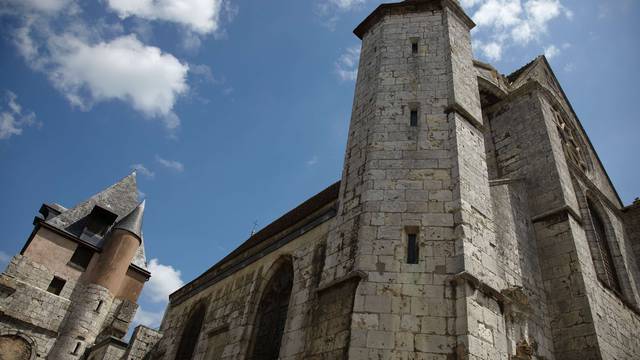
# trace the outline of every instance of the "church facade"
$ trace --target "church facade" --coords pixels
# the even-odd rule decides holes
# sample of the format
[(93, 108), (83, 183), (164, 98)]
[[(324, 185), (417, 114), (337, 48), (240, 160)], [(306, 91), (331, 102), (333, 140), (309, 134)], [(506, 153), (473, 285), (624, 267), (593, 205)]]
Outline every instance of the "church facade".
[(640, 359), (639, 237), (640, 203), (625, 208), (546, 59), (541, 56), (509, 76), (503, 76), (490, 65), (473, 59), (469, 31), (475, 26), (457, 2), (448, 0), (412, 1), (381, 5), (355, 29), (362, 47), (342, 179), (267, 226), (211, 268), (172, 295), (160, 330), (163, 335), (150, 358), (167, 360), (180, 359), (548, 359)]
[[(149, 330), (136, 354), (148, 360), (308, 359), (537, 360), (640, 359), (640, 201), (625, 208), (545, 57), (539, 57), (507, 77), (472, 56), (470, 32), (475, 25), (455, 0), (409, 0), (379, 6), (354, 31), (362, 46), (342, 178), (258, 232), (214, 266), (172, 294), (158, 334)], [(48, 340), (60, 360), (80, 342), (96, 342), (95, 330), (79, 334), (76, 324), (59, 333), (66, 337)], [(96, 359), (133, 359), (126, 350)], [(108, 280), (96, 275), (90, 284), (109, 289)], [(135, 244), (136, 232), (127, 230), (128, 244)], [(97, 316), (80, 307), (77, 316)]]

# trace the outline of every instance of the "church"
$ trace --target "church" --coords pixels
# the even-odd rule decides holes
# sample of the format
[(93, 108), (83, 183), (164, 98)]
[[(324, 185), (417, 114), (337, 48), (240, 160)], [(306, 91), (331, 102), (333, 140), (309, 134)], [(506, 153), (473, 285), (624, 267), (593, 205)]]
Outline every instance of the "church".
[(640, 359), (640, 202), (625, 208), (545, 57), (539, 57), (507, 77), (488, 64), (473, 60), (470, 36), (474, 24), (455, 0), (412, 1), (380, 5), (354, 31), (362, 47), (342, 178), (257, 233), (213, 267), (171, 295), (153, 359), (507, 359)]
[[(150, 333), (140, 357), (112, 357), (116, 359), (184, 360), (250, 359), (255, 360), (296, 359), (537, 360), (640, 359), (640, 201), (625, 207), (547, 60), (542, 55), (508, 76), (473, 58), (471, 40), (472, 21), (456, 0), (408, 0), (379, 6), (353, 30), (363, 42), (341, 179), (262, 229), (215, 265), (171, 295), (159, 332)], [(102, 276), (95, 276), (99, 289), (110, 288)], [(68, 339), (77, 339), (76, 333), (68, 331)]]

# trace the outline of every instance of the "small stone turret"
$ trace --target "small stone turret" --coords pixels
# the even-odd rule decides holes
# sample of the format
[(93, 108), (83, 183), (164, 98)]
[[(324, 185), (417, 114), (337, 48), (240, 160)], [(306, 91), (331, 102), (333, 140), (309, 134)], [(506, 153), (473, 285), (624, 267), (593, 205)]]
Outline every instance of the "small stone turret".
[(95, 284), (103, 286), (113, 294), (117, 292), (126, 274), (126, 272), (136, 252), (142, 241), (142, 223), (145, 205), (143, 200), (134, 210), (113, 226), (109, 238), (97, 263), (89, 282)]
[(62, 327), (60, 333), (48, 358), (53, 359), (78, 359), (82, 357), (87, 347), (94, 343), (104, 326), (105, 320), (126, 275), (128, 269), (142, 241), (142, 221), (144, 212), (145, 202), (142, 202), (133, 210), (114, 225), (107, 237), (103, 250), (94, 266), (87, 271), (87, 280), (85, 285), (79, 286), (72, 296), (73, 300), (69, 315)]

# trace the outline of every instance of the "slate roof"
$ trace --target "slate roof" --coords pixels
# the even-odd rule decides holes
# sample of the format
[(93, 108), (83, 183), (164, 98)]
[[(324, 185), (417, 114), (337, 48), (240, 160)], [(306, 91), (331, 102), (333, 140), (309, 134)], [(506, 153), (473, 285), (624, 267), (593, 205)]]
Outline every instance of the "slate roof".
[[(121, 222), (128, 218), (126, 225), (127, 227), (136, 226), (141, 226), (134, 233), (139, 234), (140, 238), (143, 239), (141, 227), (144, 207), (139, 208), (138, 194), (136, 178), (136, 173), (134, 172), (118, 182), (84, 201), (69, 209), (63, 207), (58, 205), (62, 213), (45, 221), (45, 223), (63, 232), (71, 235), (76, 238), (79, 238), (86, 224), (87, 218), (95, 206), (99, 206), (117, 215), (116, 226)], [(146, 271), (147, 270), (145, 253), (144, 248), (144, 241), (143, 241), (132, 261), (132, 264)], [(104, 236), (97, 239), (90, 240), (91, 245), (101, 249), (104, 244)]]
[[(199, 276), (170, 295), (171, 304), (177, 304), (214, 283), (262, 257), (285, 243), (298, 237), (303, 228), (309, 226), (313, 227), (317, 225), (316, 221), (324, 222), (335, 215), (335, 209), (327, 212), (318, 218), (310, 220), (310, 216), (330, 203), (337, 201), (339, 195), (340, 181), (337, 181), (319, 193), (315, 195), (253, 235), (232, 252)], [(285, 234), (286, 230), (306, 220), (310, 222)]]

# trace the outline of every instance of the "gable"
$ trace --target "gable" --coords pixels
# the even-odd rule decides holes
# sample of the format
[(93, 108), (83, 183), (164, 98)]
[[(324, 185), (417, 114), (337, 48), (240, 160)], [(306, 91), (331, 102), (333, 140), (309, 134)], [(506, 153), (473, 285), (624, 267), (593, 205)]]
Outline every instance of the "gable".
[(586, 132), (545, 56), (541, 56), (507, 77), (511, 82), (511, 87), (513, 91), (531, 82), (535, 82), (548, 91), (554, 111), (555, 121), (560, 135), (568, 146), (565, 151), (568, 161), (574, 163), (593, 184), (606, 196), (621, 209), (623, 204)]

